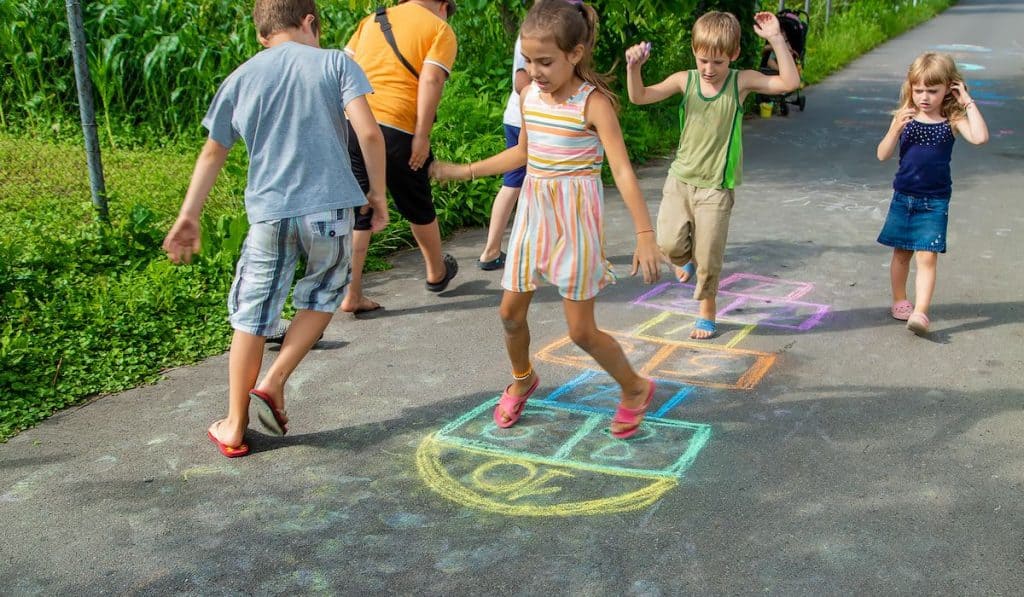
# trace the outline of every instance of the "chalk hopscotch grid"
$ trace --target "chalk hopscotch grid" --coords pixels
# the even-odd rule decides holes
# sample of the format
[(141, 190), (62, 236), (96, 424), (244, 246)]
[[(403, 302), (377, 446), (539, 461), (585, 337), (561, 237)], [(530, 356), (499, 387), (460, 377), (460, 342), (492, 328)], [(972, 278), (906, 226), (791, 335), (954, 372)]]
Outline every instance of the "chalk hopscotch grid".
[[(739, 272), (724, 279), (719, 288), (741, 288), (742, 292), (720, 290), (719, 295), (727, 297), (728, 303), (718, 314), (718, 319), (745, 325), (727, 345), (675, 341), (652, 335), (675, 314), (696, 316), (680, 306), (696, 302), (682, 296), (667, 303), (654, 301), (694, 287), (677, 283), (663, 284), (635, 299), (632, 304), (663, 311), (628, 334), (610, 332), (622, 341), (632, 342), (639, 351), (650, 353), (640, 373), (658, 380), (659, 395), (670, 394), (663, 404), (645, 417), (642, 435), (630, 441), (612, 439), (606, 428), (614, 409), (585, 403), (605, 401), (614, 381), (603, 371), (592, 370), (584, 357), (555, 354), (570, 338), (556, 341), (535, 354), (538, 359), (584, 369), (583, 373), (547, 394), (530, 401), (524, 408), (524, 415), (539, 420), (558, 421), (558, 411), (571, 418), (582, 416), (583, 422), (563, 430), (572, 434), (553, 433), (541, 424), (523, 435), (502, 437), (491, 434), (501, 431), (489, 416), (500, 398), (484, 402), (429, 436), (426, 441), (473, 454), (494, 457), (510, 462), (541, 464), (632, 478), (649, 478), (660, 483), (680, 480), (710, 439), (713, 426), (670, 418), (666, 415), (694, 394), (694, 385), (746, 390), (755, 386), (775, 361), (775, 354), (733, 348), (758, 325), (805, 331), (819, 324), (828, 312), (828, 306), (796, 301), (813, 290), (813, 284), (787, 281)], [(691, 365), (706, 357), (737, 360), (753, 358), (754, 362), (733, 385), (694, 380), (692, 385), (680, 381), (686, 370), (672, 371), (660, 365), (680, 351), (696, 353)], [(655, 502), (666, 487), (649, 486), (639, 500), (633, 495), (581, 504), (577, 513), (573, 504), (565, 504), (565, 514), (634, 509)], [(686, 445), (681, 455), (664, 467), (640, 466), (633, 450), (642, 450), (642, 440), (659, 438)], [(556, 435), (555, 447), (533, 451), (511, 448), (507, 442), (529, 443), (531, 437), (544, 439)], [(728, 317), (731, 313), (752, 303), (767, 303), (774, 312), (763, 316)], [(487, 509), (496, 507), (472, 494), (434, 488), (458, 501), (467, 500)], [(779, 307), (787, 310), (798, 324), (779, 323)], [(634, 461), (634, 466), (602, 464), (594, 460)], [(562, 511), (527, 510), (513, 510), (519, 514), (555, 514)], [(801, 308), (811, 313), (803, 320), (794, 317)], [(671, 439), (673, 432), (689, 433), (687, 438)], [(654, 454), (654, 459), (671, 458), (670, 454)], [(673, 375), (677, 379), (665, 379), (664, 374)], [(597, 389), (583, 387), (587, 384), (595, 385)], [(499, 505), (503, 511), (510, 506)]]
[[(640, 343), (653, 353), (639, 370), (639, 374), (661, 380), (680, 382), (692, 385), (728, 389), (753, 389), (772, 365), (776, 358), (774, 354), (693, 342), (681, 342), (650, 336), (632, 336), (612, 331), (607, 332), (626, 347)], [(674, 354), (681, 351), (693, 352), (734, 360), (748, 358), (753, 361), (732, 379), (716, 381), (688, 375), (682, 371), (672, 371), (665, 366)], [(541, 349), (535, 356), (538, 360), (601, 372), (600, 366), (589, 355), (576, 349), (570, 338), (564, 337)]]
[[(754, 324), (797, 331), (806, 331), (817, 326), (829, 312), (829, 306), (784, 299), (764, 297), (723, 291), (719, 291), (718, 298), (725, 298), (726, 306), (718, 310), (716, 317), (720, 322), (743, 324)], [(661, 284), (633, 301), (634, 305), (691, 316), (697, 316), (696, 302), (691, 298), (694, 285), (669, 282)], [(758, 303), (769, 305), (777, 312), (781, 312), (779, 307), (795, 314), (798, 309), (803, 309), (809, 312), (798, 325), (794, 325), (772, 320), (780, 317), (770, 314), (761, 317), (745, 315), (735, 312), (744, 308), (756, 307)]]
[[(459, 430), (481, 415), (490, 415), (490, 411), (497, 405), (498, 399), (493, 399), (478, 406), (445, 426), (436, 433), (437, 440), (445, 444), (462, 448), (470, 452), (492, 456), (515, 458), (532, 462), (583, 470), (633, 477), (666, 478), (679, 479), (693, 462), (710, 437), (711, 431), (710, 425), (649, 416), (643, 421), (655, 429), (684, 429), (692, 432), (686, 449), (672, 464), (660, 469), (641, 469), (634, 467), (596, 464), (569, 457), (573, 449), (592, 433), (608, 423), (607, 413), (589, 413), (581, 409), (573, 409), (539, 400), (527, 407), (526, 411), (536, 414), (543, 409), (559, 410), (580, 413), (586, 417), (575, 433), (549, 456), (509, 449), (481, 439), (464, 437), (456, 434)], [(489, 426), (497, 427), (491, 422)]]

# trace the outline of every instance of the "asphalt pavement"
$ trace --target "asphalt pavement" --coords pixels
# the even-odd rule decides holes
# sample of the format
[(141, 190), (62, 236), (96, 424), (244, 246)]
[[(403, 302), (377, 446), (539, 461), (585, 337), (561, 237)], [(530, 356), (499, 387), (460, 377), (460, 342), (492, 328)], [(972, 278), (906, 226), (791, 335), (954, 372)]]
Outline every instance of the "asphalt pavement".
[[(226, 411), (226, 354), (168, 372), (164, 380), (62, 412), (0, 446), (0, 594), (241, 594), (604, 595), (748, 594), (1020, 595), (1024, 586), (1024, 289), (1019, 264), (1024, 251), (1024, 36), (1024, 2), (968, 0), (861, 58), (806, 93), (806, 111), (744, 123), (745, 183), (737, 192), (719, 303), (722, 334), (709, 344), (686, 341), (694, 307), (688, 288), (666, 279), (649, 286), (628, 274), (633, 238), (630, 220), (614, 189), (607, 189), (607, 252), (622, 278), (598, 298), (598, 323), (621, 340), (634, 365), (660, 382), (650, 415), (637, 439), (622, 443), (606, 433), (616, 389), (568, 340), (559, 296), (547, 285), (536, 293), (530, 316), (534, 361), (543, 381), (519, 425), (506, 432), (490, 424), (490, 407), (510, 377), (497, 313), (500, 274), (474, 268), (485, 231), (463, 231), (445, 243), (461, 264), (460, 274), (440, 297), (425, 291), (419, 253), (400, 254), (389, 272), (367, 276), (367, 293), (386, 308), (357, 318), (340, 314), (291, 380), (288, 397), (291, 431), (282, 439), (263, 434), (254, 419), (248, 457), (226, 460), (205, 437), (206, 426)], [(917, 338), (889, 316), (888, 249), (874, 242), (886, 212), (896, 162), (874, 158), (907, 67), (916, 55), (930, 48), (954, 54), (991, 129), (987, 146), (955, 145), (948, 253), (940, 257), (930, 336)], [(659, 161), (637, 169), (653, 216), (668, 163)]]

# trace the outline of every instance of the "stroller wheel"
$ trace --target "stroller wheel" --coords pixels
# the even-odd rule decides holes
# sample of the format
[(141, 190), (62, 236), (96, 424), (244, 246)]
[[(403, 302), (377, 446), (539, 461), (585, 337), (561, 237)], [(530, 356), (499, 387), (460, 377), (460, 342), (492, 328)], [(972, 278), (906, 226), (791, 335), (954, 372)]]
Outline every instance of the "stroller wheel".
[(778, 103), (781, 116), (788, 116), (789, 110), (788, 102), (783, 98), (781, 102)]
[(806, 97), (801, 94), (801, 95), (798, 96), (797, 103), (798, 107), (801, 112), (804, 111), (806, 104)]

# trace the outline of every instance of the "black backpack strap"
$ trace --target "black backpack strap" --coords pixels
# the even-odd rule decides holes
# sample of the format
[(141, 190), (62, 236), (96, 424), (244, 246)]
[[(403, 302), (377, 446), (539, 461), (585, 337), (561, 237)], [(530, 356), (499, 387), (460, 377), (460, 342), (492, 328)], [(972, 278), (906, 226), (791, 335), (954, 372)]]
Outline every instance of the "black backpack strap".
[(403, 66), (418, 79), (419, 75), (418, 71), (413, 67), (401, 53), (398, 48), (392, 31), (392, 27), (388, 19), (385, 6), (377, 6), (374, 20), (380, 25), (382, 32), (387, 42)]

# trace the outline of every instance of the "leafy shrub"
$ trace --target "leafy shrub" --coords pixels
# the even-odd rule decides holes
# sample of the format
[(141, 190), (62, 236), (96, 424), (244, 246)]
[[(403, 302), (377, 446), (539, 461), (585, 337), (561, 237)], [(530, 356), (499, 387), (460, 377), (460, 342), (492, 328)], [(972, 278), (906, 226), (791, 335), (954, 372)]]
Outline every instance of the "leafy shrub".
[[(5, 200), (0, 216), (0, 440), (87, 396), (120, 390), (158, 378), (160, 370), (224, 351), (231, 337), (223, 306), (246, 225), (241, 203), (247, 158), (241, 147), (233, 150), (206, 206), (203, 225), (203, 251), (192, 266), (174, 267), (158, 247), (180, 204), (202, 136), (199, 120), (222, 77), (258, 50), (248, 11), (251, 3), (231, 0), (111, 0), (83, 3), (105, 153), (107, 185), (111, 192), (111, 226), (94, 223), (78, 131), (74, 83), (63, 3), (50, 0), (17, 0), (0, 3), (0, 106), (0, 194)], [(508, 89), (514, 31), (526, 8), (521, 0), (462, 0), (453, 25), (460, 37), (460, 56), (440, 109), (432, 145), (439, 158), (462, 162), (487, 156), (502, 148), (501, 117)], [(645, 79), (652, 82), (693, 64), (688, 40), (696, 3), (661, 0), (598, 1), (603, 26), (595, 61), (614, 76), (619, 91), (624, 85), (623, 47), (642, 40), (653, 41), (656, 56), (644, 69)], [(904, 0), (837, 1), (827, 30), (823, 24), (823, 0), (813, 0), (806, 78), (811, 83), (864, 50), (944, 8), (951, 0), (919, 0), (915, 9)], [(679, 135), (673, 102), (639, 108), (624, 102), (620, 117), (631, 159), (639, 161), (672, 150)], [(435, 187), (435, 198), (442, 232), (486, 224), (499, 178)], [(370, 2), (321, 3), (325, 47), (340, 47)], [(394, 224), (371, 244), (370, 269), (384, 267), (383, 257), (412, 243), (410, 228), (393, 213)], [(74, 144), (38, 142), (31, 136), (73, 140)], [(701, 5), (730, 9), (736, 1)], [(775, 11), (777, 3), (764, 1), (764, 8)], [(759, 48), (744, 40), (754, 56)]]

